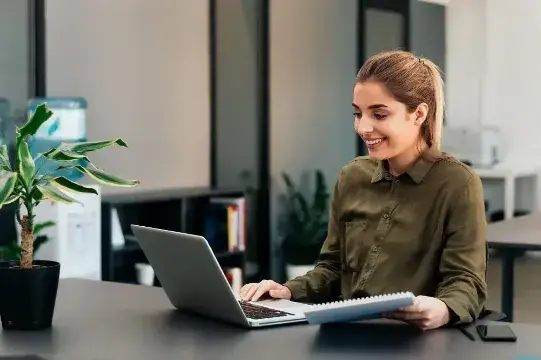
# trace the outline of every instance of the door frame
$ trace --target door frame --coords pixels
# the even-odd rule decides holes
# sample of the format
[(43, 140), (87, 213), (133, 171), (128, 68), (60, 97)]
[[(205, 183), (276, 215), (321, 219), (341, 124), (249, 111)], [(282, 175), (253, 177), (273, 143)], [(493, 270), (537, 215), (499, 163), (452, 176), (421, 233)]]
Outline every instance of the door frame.
[(30, 59), (29, 63), (30, 87), (29, 97), (46, 97), (46, 17), (45, 0), (28, 0), (29, 39), (29, 53)]
[[(410, 23), (411, 19), (410, 8), (410, 1), (418, 1), (416, 0), (358, 0), (358, 6), (357, 53), (357, 67), (359, 70), (367, 59), (364, 49), (365, 43), (365, 35), (366, 13), (367, 9), (375, 9), (399, 14), (404, 18), (402, 44), (401, 49), (406, 50), (410, 50), (411, 45), (410, 34)], [(357, 136), (357, 154), (360, 156), (367, 155), (367, 149), (363, 141)]]

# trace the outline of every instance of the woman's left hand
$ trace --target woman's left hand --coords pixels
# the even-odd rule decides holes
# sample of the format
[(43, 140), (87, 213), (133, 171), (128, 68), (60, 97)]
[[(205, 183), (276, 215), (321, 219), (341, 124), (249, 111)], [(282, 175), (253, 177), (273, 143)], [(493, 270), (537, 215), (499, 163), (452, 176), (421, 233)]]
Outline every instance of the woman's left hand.
[(439, 328), (447, 324), (450, 320), (450, 314), (447, 305), (442, 301), (433, 297), (421, 296), (417, 296), (414, 305), (401, 309), (395, 312), (384, 314), (384, 317), (392, 319), (402, 320), (413, 324), (424, 330)]

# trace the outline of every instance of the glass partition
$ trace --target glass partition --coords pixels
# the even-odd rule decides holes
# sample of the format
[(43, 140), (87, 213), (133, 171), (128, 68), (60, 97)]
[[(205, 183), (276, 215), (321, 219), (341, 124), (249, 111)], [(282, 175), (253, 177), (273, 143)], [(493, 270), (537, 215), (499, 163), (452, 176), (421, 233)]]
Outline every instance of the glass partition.
[(11, 143), (14, 137), (14, 126), (23, 123), (26, 118), (28, 99), (36, 95), (36, 36), (35, 15), (38, 1), (28, 0), (18, 0), (16, 1), (0, 1), (0, 144)]

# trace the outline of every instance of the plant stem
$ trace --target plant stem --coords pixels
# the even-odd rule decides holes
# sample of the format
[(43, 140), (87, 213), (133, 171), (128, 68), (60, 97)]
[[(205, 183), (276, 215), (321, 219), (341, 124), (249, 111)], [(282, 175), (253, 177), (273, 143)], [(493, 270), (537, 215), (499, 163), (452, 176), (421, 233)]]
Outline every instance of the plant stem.
[(33, 235), (32, 228), (30, 225), (30, 220), (29, 215), (24, 215), (22, 219), (21, 247), (21, 259), (20, 264), (21, 268), (31, 268), (33, 260)]
[(21, 223), (21, 259), (20, 264), (21, 268), (31, 268), (33, 263), (33, 219), (32, 208), (28, 209), (28, 214), (23, 216)]

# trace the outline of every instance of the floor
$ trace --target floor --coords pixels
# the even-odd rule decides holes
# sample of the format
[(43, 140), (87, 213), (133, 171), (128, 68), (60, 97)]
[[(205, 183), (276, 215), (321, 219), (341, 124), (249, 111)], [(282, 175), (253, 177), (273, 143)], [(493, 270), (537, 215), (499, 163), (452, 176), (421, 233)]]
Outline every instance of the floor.
[[(541, 257), (538, 253), (534, 255), (527, 255), (517, 260), (515, 266), (515, 287), (514, 322), (520, 322), (541, 324), (541, 308), (539, 304), (541, 300)], [(501, 310), (500, 306), (501, 280), (501, 272), (500, 259), (492, 255), (488, 265), (487, 276), (487, 280), (489, 288), (489, 295), (487, 307), (494, 310)]]

